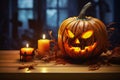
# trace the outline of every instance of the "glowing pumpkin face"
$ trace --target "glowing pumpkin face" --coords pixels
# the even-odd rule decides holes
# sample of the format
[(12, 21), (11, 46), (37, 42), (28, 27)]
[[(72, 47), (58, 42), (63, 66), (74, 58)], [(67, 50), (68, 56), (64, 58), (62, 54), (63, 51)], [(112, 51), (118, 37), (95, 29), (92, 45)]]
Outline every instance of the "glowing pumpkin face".
[(60, 26), (58, 33), (58, 42), (59, 48), (60, 48), (62, 52), (60, 53), (63, 54), (65, 56), (69, 56), (69, 57), (77, 59), (79, 58), (79, 59), (83, 58), (87, 59), (93, 57), (95, 57), (99, 55), (103, 52), (107, 50), (108, 44), (107, 37), (107, 33), (106, 28), (103, 22), (96, 18), (90, 16), (88, 17), (84, 16), (84, 13), (87, 8), (91, 5), (91, 3), (87, 3), (83, 8), (79, 16), (77, 17), (71, 17), (63, 21)]
[[(90, 44), (83, 44), (88, 42), (86, 41), (90, 41), (89, 40), (93, 35), (94, 31), (93, 30), (89, 30), (76, 36), (77, 35), (73, 35), (75, 34), (71, 32), (71, 31), (67, 29), (66, 28), (65, 33), (68, 39), (68, 41), (66, 41), (64, 45), (66, 49), (66, 51), (68, 51), (70, 53), (83, 54), (93, 51), (96, 46), (97, 42), (94, 42)], [(83, 42), (85, 43), (82, 43)]]

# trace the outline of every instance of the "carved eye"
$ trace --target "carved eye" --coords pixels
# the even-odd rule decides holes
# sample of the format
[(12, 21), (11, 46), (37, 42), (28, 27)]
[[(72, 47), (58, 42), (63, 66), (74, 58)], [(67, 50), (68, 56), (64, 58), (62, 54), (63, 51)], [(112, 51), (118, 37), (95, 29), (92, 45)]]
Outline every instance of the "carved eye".
[(69, 38), (74, 38), (74, 35), (70, 30), (66, 29), (66, 33)]
[(93, 31), (92, 30), (88, 30), (88, 31), (83, 33), (82, 36), (83, 39), (86, 39), (91, 37), (93, 33)]

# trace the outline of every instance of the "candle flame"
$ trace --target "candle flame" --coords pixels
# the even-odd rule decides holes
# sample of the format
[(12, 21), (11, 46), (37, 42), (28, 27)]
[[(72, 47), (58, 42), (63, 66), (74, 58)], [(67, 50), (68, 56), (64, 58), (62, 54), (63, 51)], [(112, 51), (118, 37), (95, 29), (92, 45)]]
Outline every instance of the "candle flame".
[(43, 38), (44, 40), (46, 36), (44, 35), (46, 34), (43, 34)]
[(26, 45), (27, 49), (29, 46), (28, 42)]

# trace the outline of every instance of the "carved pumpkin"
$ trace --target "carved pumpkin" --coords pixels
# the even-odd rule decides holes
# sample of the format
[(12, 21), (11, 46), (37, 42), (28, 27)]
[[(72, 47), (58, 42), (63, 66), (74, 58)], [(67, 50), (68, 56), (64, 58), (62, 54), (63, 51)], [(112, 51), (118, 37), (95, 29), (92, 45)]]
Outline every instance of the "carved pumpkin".
[(60, 48), (62, 52), (61, 54), (65, 55), (63, 56), (68, 56), (75, 59), (86, 59), (98, 56), (103, 52), (106, 51), (107, 45), (108, 44), (107, 39), (107, 33), (106, 28), (103, 22), (96, 18), (90, 17), (91, 16), (87, 17), (83, 15), (85, 15), (85, 10), (86, 12), (87, 8), (91, 6), (91, 3), (90, 2), (86, 4), (83, 8), (79, 16), (77, 17), (71, 17), (63, 21), (61, 25), (60, 26), (58, 33), (58, 42), (59, 48)]

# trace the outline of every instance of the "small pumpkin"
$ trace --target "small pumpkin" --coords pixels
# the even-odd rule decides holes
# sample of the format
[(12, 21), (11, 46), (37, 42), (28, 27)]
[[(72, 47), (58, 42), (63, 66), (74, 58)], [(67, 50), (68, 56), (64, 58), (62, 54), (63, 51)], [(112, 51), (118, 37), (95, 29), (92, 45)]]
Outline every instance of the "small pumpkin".
[(60, 53), (64, 55), (64, 56), (68, 56), (75, 59), (82, 59), (80, 58), (86, 59), (98, 56), (103, 52), (106, 51), (108, 44), (107, 37), (107, 33), (105, 24), (100, 20), (96, 18), (89, 16), (88, 17), (86, 16), (85, 15), (86, 10), (91, 6), (91, 2), (88, 2), (82, 9), (78, 17), (71, 17), (63, 21), (60, 26), (58, 32), (58, 42), (59, 48), (60, 48), (62, 52)]

